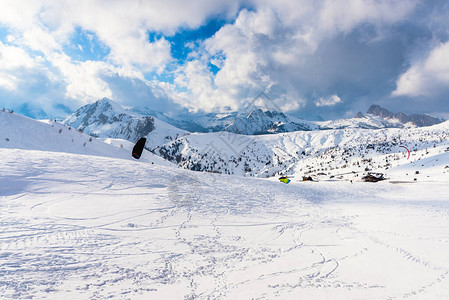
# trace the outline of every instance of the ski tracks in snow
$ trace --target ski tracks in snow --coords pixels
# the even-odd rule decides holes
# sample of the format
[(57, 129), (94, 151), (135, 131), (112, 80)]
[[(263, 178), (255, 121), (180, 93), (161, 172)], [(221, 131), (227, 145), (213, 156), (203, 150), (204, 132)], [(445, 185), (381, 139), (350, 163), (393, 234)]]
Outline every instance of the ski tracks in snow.
[[(79, 156), (63, 154), (63, 167), (57, 155), (43, 152), (33, 152), (33, 156), (25, 157), (23, 163), (6, 161), (9, 170), (15, 177), (2, 183), (15, 181), (27, 183), (19, 190), (7, 189), (0, 200), (0, 293), (4, 298), (55, 297), (106, 299), (110, 297), (123, 298), (245, 299), (252, 298), (294, 298), (321, 299), (331, 295), (341, 299), (354, 298), (405, 298), (444, 294), (447, 290), (449, 265), (444, 250), (449, 250), (447, 209), (436, 206), (425, 211), (429, 218), (422, 217), (423, 209), (404, 206), (398, 208), (378, 201), (364, 209), (363, 204), (346, 203), (328, 204), (336, 198), (352, 197), (370, 202), (375, 192), (383, 192), (383, 188), (354, 192), (318, 183), (281, 185), (277, 182), (211, 174), (201, 174), (139, 163), (85, 156), (81, 165)], [(426, 235), (426, 231), (409, 230), (408, 225), (424, 221), (434, 235)], [(424, 251), (421, 244), (442, 248), (438, 256)]]

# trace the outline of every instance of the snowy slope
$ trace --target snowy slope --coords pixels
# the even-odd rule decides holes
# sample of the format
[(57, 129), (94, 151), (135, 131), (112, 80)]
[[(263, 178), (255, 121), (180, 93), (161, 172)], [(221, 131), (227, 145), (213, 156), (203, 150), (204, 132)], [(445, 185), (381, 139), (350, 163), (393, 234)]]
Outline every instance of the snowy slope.
[[(295, 176), (289, 186), (272, 179), (247, 178), (179, 169), (169, 165), (160, 165), (151, 153), (145, 152), (146, 161), (130, 159), (131, 142), (115, 139), (98, 140), (65, 125), (54, 122), (40, 122), (14, 114), (0, 111), (0, 294), (2, 299), (253, 299), (447, 299), (449, 295), (449, 185), (447, 179), (449, 168), (442, 167), (449, 162), (448, 122), (428, 128), (410, 129), (321, 131), (259, 136), (244, 136), (231, 133), (190, 134), (178, 148), (186, 155), (206, 145), (211, 151), (202, 153), (204, 162), (221, 149), (228, 149), (220, 159), (235, 159), (236, 163), (254, 169), (271, 153), (272, 164), (285, 164), (291, 156), (292, 173), (303, 162), (316, 169), (326, 162), (340, 172), (346, 160), (364, 158), (370, 166), (388, 158), (392, 162), (389, 171), (401, 180), (371, 183), (339, 181), (299, 182)], [(412, 149), (411, 160), (407, 160), (402, 150), (395, 148), (405, 143)], [(414, 172), (419, 167), (418, 181), (411, 181), (404, 173)], [(428, 174), (440, 174), (440, 177), (428, 178)]]
[[(353, 172), (362, 173), (366, 170), (385, 173), (387, 169), (443, 153), (449, 145), (449, 121), (432, 127), (374, 130), (353, 128), (336, 130), (312, 131), (305, 132), (301, 131), (281, 134), (252, 136), (240, 135), (225, 132), (201, 134), (192, 134), (164, 145), (154, 150), (155, 153), (187, 169), (249, 176), (268, 177), (280, 174), (297, 175), (301, 177), (305, 175), (323, 176), (327, 179), (341, 173)], [(413, 152), (410, 161), (404, 159), (405, 152), (401, 145), (408, 147)]]
[[(113, 146), (103, 142), (71, 127), (54, 121), (39, 121), (13, 113), (0, 111), (0, 148), (37, 150), (72, 153), (90, 155), (112, 157), (116, 158), (131, 159), (131, 146), (129, 142), (122, 141)], [(167, 165), (166, 161), (148, 151), (145, 152), (141, 159), (143, 161)]]
[[(144, 148), (142, 156), (140, 157), (139, 161), (143, 162), (156, 164), (161, 166), (165, 166), (174, 167), (176, 166), (172, 163), (160, 157), (145, 149)], [(126, 151), (127, 158), (130, 158), (127, 156), (131, 153), (135, 143), (132, 143), (129, 141), (121, 139), (105, 138), (98, 138), (96, 139), (105, 143), (113, 146), (118, 147)], [(109, 154), (107, 157), (111, 157)]]
[(0, 215), (2, 226), (0, 233), (0, 293), (3, 299), (104, 299), (108, 298), (147, 299), (445, 299), (449, 296), (449, 204), (448, 200), (449, 184), (419, 183), (406, 185), (330, 182), (283, 184), (266, 180), (188, 171), (120, 159), (54, 152), (0, 148)]

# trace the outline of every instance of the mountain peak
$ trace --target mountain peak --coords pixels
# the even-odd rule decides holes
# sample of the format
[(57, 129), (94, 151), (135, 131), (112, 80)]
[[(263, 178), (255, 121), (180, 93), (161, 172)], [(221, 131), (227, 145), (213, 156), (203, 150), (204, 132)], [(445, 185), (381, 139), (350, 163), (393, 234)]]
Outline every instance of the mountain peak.
[(118, 103), (106, 97), (100, 99), (93, 103), (93, 106), (97, 108), (97, 109), (106, 110), (114, 110), (112, 111), (123, 113), (124, 111), (123, 107)]
[(384, 108), (378, 105), (372, 104), (367, 111), (367, 114), (371, 114), (382, 118), (393, 119), (398, 119), (401, 123), (405, 124), (410, 122), (414, 124), (419, 127), (429, 126), (433, 125), (438, 124), (445, 120), (437, 118), (426, 114), (418, 114), (408, 115), (404, 113), (400, 112), (395, 114)]
[(355, 118), (364, 118), (365, 117), (362, 112), (359, 111), (356, 115)]
[(238, 134), (251, 135), (296, 131), (303, 130), (311, 130), (309, 123), (299, 119), (288, 116), (279, 111), (273, 110), (264, 111), (260, 108), (255, 108), (247, 115), (242, 114), (236, 117), (224, 130)]
[(384, 118), (395, 118), (395, 116), (393, 113), (386, 109), (378, 105), (374, 104), (370, 106), (366, 113), (371, 114)]
[(256, 118), (264, 118), (266, 117), (264, 113), (260, 108), (257, 108), (253, 110), (247, 115), (246, 119), (247, 117), (247, 119)]
[(147, 138), (147, 146), (155, 147), (177, 138), (177, 137), (186, 133), (182, 129), (175, 128), (170, 125), (151, 116), (145, 116), (126, 109), (119, 104), (107, 98), (103, 98), (93, 103), (86, 105), (80, 108), (64, 120), (64, 123), (74, 128), (79, 129), (92, 136), (106, 138), (116, 138), (128, 140), (133, 143), (143, 136)]

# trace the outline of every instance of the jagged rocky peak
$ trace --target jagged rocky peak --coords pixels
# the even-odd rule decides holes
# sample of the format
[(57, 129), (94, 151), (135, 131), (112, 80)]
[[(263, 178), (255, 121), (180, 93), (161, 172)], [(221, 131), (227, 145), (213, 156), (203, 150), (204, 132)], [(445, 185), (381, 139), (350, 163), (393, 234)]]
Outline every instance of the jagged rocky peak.
[(118, 104), (107, 98), (103, 98), (93, 103), (93, 106), (97, 107), (99, 109), (104, 110), (108, 110), (116, 108), (120, 107), (119, 106)]
[(255, 108), (248, 114), (242, 114), (236, 117), (232, 123), (225, 128), (225, 130), (231, 132), (239, 134), (250, 135), (273, 133), (287, 132), (303, 130), (311, 130), (310, 124), (303, 120), (283, 114), (285, 113), (277, 111), (264, 111), (259, 108)]
[(97, 111), (101, 113), (111, 112), (118, 113), (126, 113), (126, 112), (121, 105), (108, 98), (105, 97), (97, 101), (92, 104), (90, 104), (90, 110), (93, 111)]
[(371, 105), (367, 111), (366, 113), (371, 114), (384, 118), (393, 118), (395, 117), (393, 113), (382, 107), (378, 105)]
[(275, 117), (282, 118), (286, 118), (286, 115), (284, 113), (277, 111), (266, 111), (265, 114), (266, 115), (270, 118), (277, 118)]
[(260, 109), (254, 109), (248, 114), (247, 119), (262, 120), (267, 119), (267, 117), (265, 113)]
[(405, 124), (410, 122), (420, 127), (433, 125), (441, 123), (446, 120), (438, 118), (425, 114), (416, 114), (408, 115), (404, 113), (400, 112), (396, 113), (396, 114), (391, 112), (384, 108), (378, 105), (371, 105), (368, 110), (366, 114), (371, 114), (383, 118), (392, 119), (396, 119)]
[(263, 133), (270, 129), (273, 125), (273, 123), (270, 119), (260, 108), (253, 109), (248, 115), (243, 114), (235, 118), (235, 119), (226, 129), (227, 131), (240, 134), (258, 134)]
[(364, 118), (365, 117), (362, 112), (358, 112), (355, 117), (356, 118)]
[(119, 104), (107, 98), (103, 98), (91, 104), (83, 106), (65, 120), (64, 123), (75, 128), (80, 129), (93, 136), (107, 137), (122, 138), (133, 141), (140, 136), (144, 136), (154, 130), (154, 118), (149, 116), (136, 116), (128, 112)]
[(186, 134), (186, 132), (180, 129), (174, 127), (152, 116), (144, 115), (123, 107), (118, 103), (107, 98), (103, 98), (91, 104), (85, 105), (64, 120), (64, 123), (74, 128), (81, 130), (90, 135), (95, 137), (124, 139), (135, 143), (140, 137), (147, 137), (147, 142), (146, 146), (153, 148)]
[(87, 104), (79, 109), (72, 115), (68, 117), (65, 121), (67, 123), (74, 123), (75, 127), (80, 127), (83, 129), (93, 124), (102, 125), (106, 124), (110, 124), (123, 121), (127, 114), (126, 110), (119, 104), (107, 98), (103, 98), (91, 104)]

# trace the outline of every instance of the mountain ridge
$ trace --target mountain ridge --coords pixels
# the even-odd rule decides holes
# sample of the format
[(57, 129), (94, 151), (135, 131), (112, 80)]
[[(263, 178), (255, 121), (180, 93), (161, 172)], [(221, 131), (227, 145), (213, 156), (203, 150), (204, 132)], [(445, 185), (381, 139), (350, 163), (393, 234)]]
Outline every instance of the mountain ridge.
[[(151, 144), (153, 153), (144, 154), (156, 163), (155, 154), (159, 160), (165, 159), (185, 169), (251, 177), (271, 177), (281, 175), (299, 175), (317, 177), (321, 180), (328, 180), (336, 176), (349, 180), (356, 179), (359, 173), (371, 171), (388, 173), (391, 168), (401, 167), (395, 171), (403, 178), (408, 179), (404, 168), (412, 163), (414, 168), (431, 169), (442, 178), (446, 178), (449, 166), (449, 121), (428, 127), (402, 128), (389, 128), (378, 130), (355, 128), (347, 128), (334, 130), (300, 131), (277, 134), (253, 135), (242, 135), (229, 132), (195, 133), (178, 136), (162, 144)], [(67, 125), (52, 121), (38, 121), (4, 111), (0, 111), (0, 148), (21, 148), (26, 149), (111, 156), (123, 158), (130, 157), (130, 152), (124, 150), (132, 148), (133, 143), (124, 141), (107, 139), (103, 140), (118, 147), (115, 150), (86, 134)], [(409, 161), (405, 152), (400, 146), (406, 146), (411, 152)], [(157, 120), (155, 128), (151, 134), (158, 130)]]
[[(146, 136), (148, 140), (147, 149), (154, 149), (164, 144), (175, 140), (179, 137), (194, 133), (221, 132), (228, 132), (244, 135), (253, 135), (274, 134), (299, 131), (330, 130), (354, 128), (370, 129), (422, 127), (418, 125), (440, 123), (441, 119), (425, 115), (414, 115), (410, 116), (400, 113), (394, 114), (376, 105), (372, 105), (366, 114), (358, 113), (354, 118), (324, 121), (309, 121), (287, 115), (279, 111), (264, 111), (260, 108), (255, 107), (247, 113), (239, 113), (235, 112), (225, 113), (193, 114), (191, 118), (183, 117), (170, 117), (163, 113), (157, 112), (148, 108), (126, 108), (116, 102), (107, 98), (103, 98), (91, 104), (85, 105), (66, 118), (63, 123), (84, 131), (95, 137), (124, 139), (134, 142), (141, 137)], [(424, 120), (422, 123), (415, 120)]]
[(187, 134), (187, 132), (155, 118), (151, 116), (144, 116), (123, 107), (119, 104), (107, 98), (104, 98), (91, 104), (88, 104), (78, 109), (71, 115), (66, 118), (63, 123), (85, 132), (91, 136), (105, 138), (118, 138), (127, 140), (135, 143), (140, 137), (147, 137), (147, 142), (146, 146), (150, 149), (170, 141), (174, 140), (180, 136)]
[(310, 131), (300, 131), (277, 134), (256, 135), (246, 136), (228, 132), (206, 133), (198, 133), (185, 136), (154, 149), (154, 153), (186, 169), (233, 175), (261, 177), (270, 177), (281, 175), (309, 174), (315, 176), (331, 176), (339, 173), (339, 169), (345, 169), (355, 165), (359, 172), (372, 170), (384, 172), (399, 163), (404, 164), (408, 162), (400, 145), (408, 147), (412, 153), (411, 162), (418, 164), (421, 159), (449, 151), (448, 135), (449, 121), (428, 127), (402, 128), (389, 128), (378, 130), (355, 128), (348, 128), (332, 130)]
[(236, 117), (233, 122), (226, 127), (225, 130), (234, 133), (248, 135), (254, 135), (272, 133), (279, 133), (295, 131), (309, 131), (319, 128), (312, 122), (302, 120), (288, 116), (281, 112), (277, 111), (264, 111), (259, 108), (254, 108), (246, 117), (245, 115)]
[(374, 104), (368, 108), (367, 113), (384, 118), (391, 119), (398, 119), (401, 123), (405, 124), (410, 122), (414, 124), (419, 127), (430, 126), (444, 122), (444, 120), (439, 118), (434, 117), (426, 114), (416, 114), (408, 115), (402, 112), (394, 113), (378, 105)]

